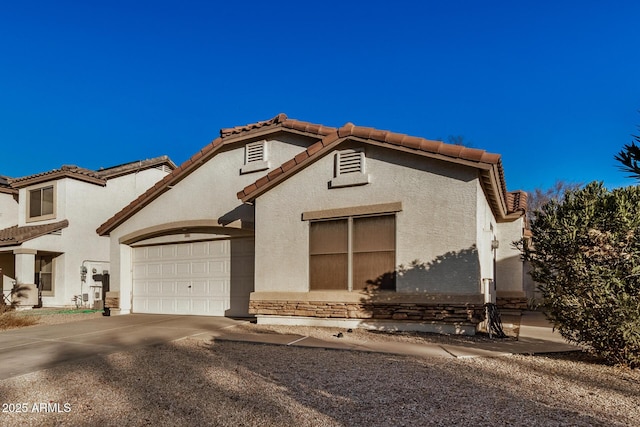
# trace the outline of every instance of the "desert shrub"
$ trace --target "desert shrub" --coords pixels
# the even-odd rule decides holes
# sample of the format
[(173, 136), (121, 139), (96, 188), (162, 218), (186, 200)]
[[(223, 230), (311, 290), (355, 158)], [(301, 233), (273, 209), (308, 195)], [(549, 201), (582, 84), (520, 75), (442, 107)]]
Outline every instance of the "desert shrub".
[(611, 363), (640, 368), (640, 187), (626, 187), (610, 191), (598, 183), (592, 183), (581, 189), (568, 191), (561, 201), (552, 200), (537, 211), (531, 223), (532, 241), (523, 243), (524, 256), (531, 264), (531, 276), (536, 281), (543, 296), (542, 307), (561, 335), (571, 342), (582, 345)]

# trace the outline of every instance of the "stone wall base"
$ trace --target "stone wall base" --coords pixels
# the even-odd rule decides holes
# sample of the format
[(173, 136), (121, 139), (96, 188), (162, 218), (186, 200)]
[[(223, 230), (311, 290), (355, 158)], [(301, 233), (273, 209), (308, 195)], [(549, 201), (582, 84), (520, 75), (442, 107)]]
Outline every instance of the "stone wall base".
[(528, 301), (526, 297), (496, 297), (496, 304), (500, 310), (528, 310)]
[[(266, 323), (272, 317), (286, 320), (287, 324), (307, 324), (311, 318), (315, 321), (322, 320), (326, 326), (334, 320), (343, 325), (349, 319), (357, 327), (362, 327), (369, 323), (373, 329), (377, 329), (379, 325), (387, 324), (386, 328), (401, 329), (396, 325), (404, 325), (403, 330), (429, 330), (429, 332), (456, 333), (467, 333), (471, 330), (475, 331), (477, 325), (483, 321), (485, 316), (485, 311), (482, 304), (446, 303), (417, 303), (357, 302), (301, 301), (263, 300), (251, 300), (249, 306), (249, 313), (257, 316), (260, 323)], [(412, 325), (416, 328), (422, 329), (411, 329)]]

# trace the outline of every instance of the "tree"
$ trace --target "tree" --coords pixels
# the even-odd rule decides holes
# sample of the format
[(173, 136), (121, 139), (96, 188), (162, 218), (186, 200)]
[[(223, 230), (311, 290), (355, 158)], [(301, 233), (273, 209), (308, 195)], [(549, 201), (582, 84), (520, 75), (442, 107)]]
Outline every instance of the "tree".
[(630, 178), (640, 180), (640, 165), (638, 164), (640, 161), (640, 147), (636, 143), (636, 142), (640, 143), (640, 136), (634, 136), (635, 141), (633, 141), (629, 144), (624, 145), (623, 149), (616, 155), (614, 157), (620, 164), (619, 168), (623, 171), (628, 173)]
[(542, 305), (546, 314), (563, 337), (570, 341), (585, 346), (611, 363), (640, 367), (640, 187), (633, 186), (609, 191), (600, 183), (592, 183), (581, 189), (567, 191), (562, 200), (551, 200), (543, 205), (531, 222), (532, 240), (521, 242), (524, 258), (531, 263), (531, 276), (538, 284), (543, 297)]
[(473, 146), (472, 142), (468, 140), (462, 135), (449, 135), (446, 139), (446, 143), (450, 144), (455, 145), (463, 146), (471, 148)]
[(552, 200), (558, 201), (562, 199), (564, 195), (567, 191), (573, 191), (578, 189), (584, 184), (568, 182), (563, 180), (556, 180), (553, 186), (545, 190), (537, 188), (531, 192), (528, 192), (527, 203), (527, 217), (530, 222), (533, 219), (538, 211), (547, 203)]

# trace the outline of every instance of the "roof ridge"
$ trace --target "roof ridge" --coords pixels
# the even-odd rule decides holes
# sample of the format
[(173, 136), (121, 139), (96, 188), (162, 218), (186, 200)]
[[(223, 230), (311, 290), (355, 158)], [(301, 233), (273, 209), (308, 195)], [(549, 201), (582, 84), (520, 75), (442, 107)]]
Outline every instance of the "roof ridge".
[(139, 207), (163, 193), (167, 187), (178, 182), (209, 159), (223, 146), (227, 143), (236, 143), (235, 138), (227, 142), (226, 138), (265, 128), (278, 126), (282, 128), (315, 135), (321, 139), (336, 132), (335, 128), (288, 118), (286, 114), (281, 113), (271, 119), (246, 125), (229, 128), (222, 128), (219, 136), (201, 149), (149, 189), (103, 223), (96, 230), (98, 234), (104, 235), (131, 215), (136, 212)]
[(276, 125), (282, 123), (288, 119), (287, 115), (283, 113), (280, 113), (271, 119), (234, 127), (228, 128), (224, 128), (220, 129), (220, 137), (223, 138), (242, 133), (252, 130), (257, 129), (264, 127)]
[(241, 126), (220, 129), (220, 138), (226, 138), (242, 134), (267, 127), (272, 127), (279, 126), (290, 129), (324, 136), (336, 130), (336, 128), (299, 120), (291, 119), (284, 113), (281, 113), (271, 119), (257, 122)]
[(357, 126), (350, 122), (328, 134), (320, 141), (310, 146), (304, 151), (272, 171), (268, 174), (237, 193), (237, 198), (245, 200), (251, 194), (291, 169), (295, 166), (304, 162), (308, 162), (308, 158), (318, 156), (320, 152), (324, 152), (323, 148), (350, 137), (361, 138), (408, 149), (418, 152), (424, 152), (466, 161), (496, 165), (499, 171), (504, 192), (506, 193), (500, 155), (488, 152), (484, 150), (449, 144), (440, 141), (411, 136), (400, 133), (368, 127)]
[(16, 178), (7, 178), (7, 182), (11, 185), (25, 181), (56, 174), (62, 173), (64, 174), (69, 173), (90, 176), (90, 177), (100, 179), (96, 171), (90, 169), (79, 167), (75, 165), (63, 165), (59, 168), (55, 168), (51, 170)]

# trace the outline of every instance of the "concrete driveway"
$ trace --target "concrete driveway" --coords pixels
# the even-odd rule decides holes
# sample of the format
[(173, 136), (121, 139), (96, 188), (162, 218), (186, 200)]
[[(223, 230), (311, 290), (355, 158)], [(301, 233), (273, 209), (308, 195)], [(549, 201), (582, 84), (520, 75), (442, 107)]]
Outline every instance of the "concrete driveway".
[(30, 327), (0, 332), (0, 380), (36, 371), (83, 358), (101, 354), (106, 354), (137, 346), (150, 346), (167, 342), (190, 336), (206, 335), (210, 337), (221, 334), (223, 330), (247, 322), (222, 317), (155, 315), (131, 314), (124, 316), (112, 316), (62, 324)]

